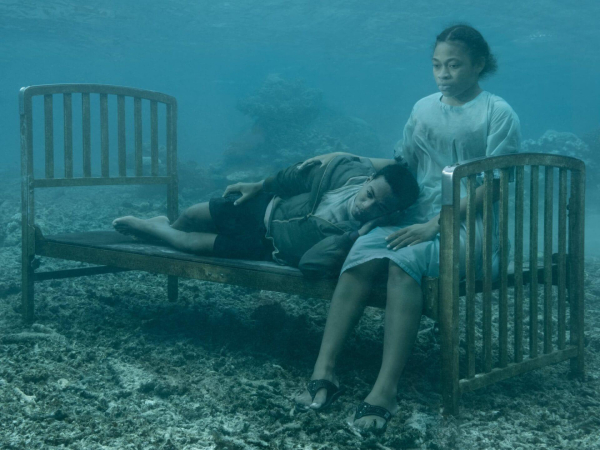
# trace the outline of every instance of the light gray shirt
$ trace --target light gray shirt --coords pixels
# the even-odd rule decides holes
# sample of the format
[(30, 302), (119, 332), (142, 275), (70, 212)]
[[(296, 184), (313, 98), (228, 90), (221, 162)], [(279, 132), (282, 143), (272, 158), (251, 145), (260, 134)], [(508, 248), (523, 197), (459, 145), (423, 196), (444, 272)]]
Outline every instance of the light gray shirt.
[[(357, 185), (354, 184), (350, 185), (346, 184), (340, 188), (326, 192), (323, 196), (314, 214), (314, 215), (332, 223), (337, 223), (350, 220), (355, 220), (351, 212), (356, 195), (361, 188), (363, 184)], [(367, 177), (364, 178), (366, 182)]]
[[(395, 155), (397, 159), (403, 158), (416, 179), (420, 188), (420, 194), (416, 203), (407, 210), (400, 225), (405, 226), (416, 223), (424, 223), (441, 211), (441, 175), (444, 167), (459, 162), (474, 158), (518, 152), (520, 142), (520, 124), (517, 116), (508, 103), (499, 97), (484, 90), (474, 99), (461, 106), (453, 106), (443, 103), (439, 92), (423, 98), (416, 103), (405, 126), (403, 138), (396, 147)], [(466, 195), (466, 183), (462, 195)]]

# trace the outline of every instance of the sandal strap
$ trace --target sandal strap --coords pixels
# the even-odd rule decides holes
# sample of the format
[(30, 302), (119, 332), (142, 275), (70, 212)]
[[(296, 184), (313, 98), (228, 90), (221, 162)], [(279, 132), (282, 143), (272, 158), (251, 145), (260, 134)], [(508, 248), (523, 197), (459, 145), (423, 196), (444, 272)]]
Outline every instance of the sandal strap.
[(311, 380), (307, 385), (307, 389), (311, 396), (313, 400), (315, 396), (319, 390), (325, 388), (327, 391), (327, 398), (335, 394), (339, 389), (335, 384), (330, 381), (323, 379), (316, 380)]
[(372, 415), (377, 416), (383, 418), (387, 422), (392, 418), (392, 414), (390, 411), (383, 407), (372, 405), (366, 402), (362, 402), (362, 403), (358, 405), (354, 416), (354, 420), (357, 420), (363, 417), (368, 415)]

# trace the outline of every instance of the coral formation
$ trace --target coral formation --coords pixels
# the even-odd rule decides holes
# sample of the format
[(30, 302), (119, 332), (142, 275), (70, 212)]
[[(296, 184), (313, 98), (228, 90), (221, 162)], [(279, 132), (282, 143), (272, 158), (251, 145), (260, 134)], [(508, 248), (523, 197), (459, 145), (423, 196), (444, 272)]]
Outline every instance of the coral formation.
[(522, 142), (522, 152), (539, 152), (563, 155), (575, 157), (583, 160), (586, 164), (588, 170), (597, 170), (600, 166), (600, 154), (593, 151), (585, 141), (573, 133), (569, 132), (558, 132), (554, 130), (547, 130), (538, 140), (529, 139)]
[(323, 107), (323, 95), (321, 91), (305, 87), (303, 82), (297, 80), (289, 81), (282, 78), (276, 73), (268, 76), (259, 90), (254, 94), (240, 101), (237, 107), (241, 112), (253, 118), (265, 128), (277, 128), (283, 124), (288, 123), (299, 126), (306, 125), (316, 118)]
[(253, 124), (249, 129), (244, 131), (224, 150), (222, 163), (214, 168), (225, 176), (235, 173), (229, 180), (234, 181), (242, 181), (255, 180), (281, 168), (315, 155), (340, 150), (348, 151), (359, 154), (372, 154), (379, 149), (379, 140), (370, 126), (362, 120), (345, 115), (326, 105), (321, 91), (306, 87), (303, 82), (295, 80), (287, 80), (278, 75), (269, 75), (257, 92), (241, 100), (238, 105), (238, 109), (253, 120)]

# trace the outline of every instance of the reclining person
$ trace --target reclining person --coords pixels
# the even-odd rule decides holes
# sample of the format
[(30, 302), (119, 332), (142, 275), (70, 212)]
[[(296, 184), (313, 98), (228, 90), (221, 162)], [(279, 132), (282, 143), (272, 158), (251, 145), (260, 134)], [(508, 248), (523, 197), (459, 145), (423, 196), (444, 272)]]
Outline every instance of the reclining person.
[(191, 206), (172, 225), (164, 215), (145, 220), (130, 216), (114, 219), (113, 226), (118, 232), (144, 239), (160, 240), (179, 250), (196, 254), (227, 258), (258, 260), (273, 260), (279, 263), (299, 267), (306, 275), (320, 277), (337, 276), (347, 254), (355, 240), (375, 227), (388, 221), (391, 215), (405, 209), (415, 201), (419, 192), (417, 183), (407, 168), (400, 164), (390, 164), (376, 173), (369, 159), (343, 155), (335, 158), (325, 165), (314, 166), (308, 170), (299, 170), (297, 165), (293, 165), (262, 181), (254, 183), (238, 183), (227, 187), (223, 196)]

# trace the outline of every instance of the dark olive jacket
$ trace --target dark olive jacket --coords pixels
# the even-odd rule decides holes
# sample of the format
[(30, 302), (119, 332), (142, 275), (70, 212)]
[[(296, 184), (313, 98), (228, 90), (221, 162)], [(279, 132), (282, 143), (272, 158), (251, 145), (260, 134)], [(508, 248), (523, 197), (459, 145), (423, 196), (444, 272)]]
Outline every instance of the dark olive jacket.
[[(324, 166), (318, 166), (302, 171), (297, 170), (298, 164), (289, 167), (266, 179), (262, 189), (276, 195), (269, 218), (266, 237), (272, 240), (274, 248), (273, 257), (278, 262), (299, 267), (307, 275), (327, 274), (325, 276), (336, 276), (353, 242), (352, 235), (357, 236), (355, 232), (362, 225), (357, 221), (346, 221), (334, 223), (313, 215), (325, 193), (348, 184), (364, 184), (366, 176), (374, 174), (374, 168), (368, 159), (348, 156), (338, 156)], [(330, 238), (318, 246), (325, 238)]]

